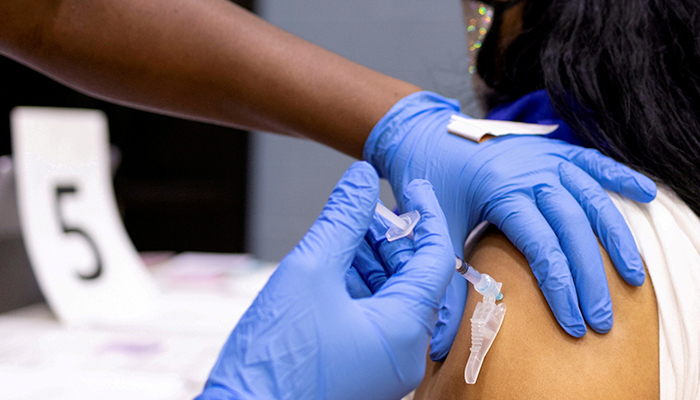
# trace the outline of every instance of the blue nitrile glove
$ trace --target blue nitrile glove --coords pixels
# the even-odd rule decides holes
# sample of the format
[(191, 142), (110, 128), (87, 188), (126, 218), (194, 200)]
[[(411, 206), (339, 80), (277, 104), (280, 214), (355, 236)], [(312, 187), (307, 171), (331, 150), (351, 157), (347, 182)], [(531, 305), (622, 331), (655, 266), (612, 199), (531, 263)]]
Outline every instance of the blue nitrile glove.
[(436, 323), (439, 304), (454, 269), (454, 258), (445, 220), (430, 183), (417, 181), (407, 186), (407, 207), (418, 210), (422, 217), (415, 229), (414, 243), (409, 243), (413, 256), (386, 281), (374, 296), (353, 300), (346, 289), (345, 276), (372, 220), (379, 191), (378, 173), (368, 164), (361, 162), (353, 165), (337, 185), (319, 218), (295, 249), (287, 255), (236, 327), (224, 346), (199, 399), (399, 399), (418, 385), (424, 374), (427, 343)]
[[(346, 282), (348, 291), (353, 298), (367, 297), (379, 291), (387, 280), (405, 265), (412, 257), (414, 253), (413, 242), (409, 239), (403, 239), (390, 242), (386, 239), (386, 233), (389, 227), (385, 221), (376, 212), (364, 240), (359, 246), (352, 265), (346, 275)], [(404, 203), (410, 202), (410, 198), (405, 198)]]
[[(497, 138), (478, 144), (448, 133), (446, 128), (451, 115), (459, 113), (459, 103), (429, 92), (418, 92), (400, 100), (374, 128), (365, 144), (364, 156), (391, 184), (396, 195), (412, 180), (418, 178), (426, 179), (434, 185), (437, 197), (446, 215), (454, 248), (461, 252), (466, 235), (483, 219), (496, 225), (526, 257), (557, 320), (569, 334), (579, 337), (586, 333), (584, 318), (595, 331), (606, 332), (612, 327), (612, 307), (605, 273), (594, 233), (598, 235), (620, 274), (630, 284), (641, 285), (645, 277), (642, 261), (628, 226), (603, 189), (613, 190), (639, 202), (649, 202), (655, 197), (656, 187), (651, 180), (593, 150), (570, 145), (561, 141), (534, 136), (510, 136)], [(455, 273), (441, 307), (438, 323), (431, 342), (431, 358), (436, 361), (446, 358), (462, 318), (466, 296), (466, 281)]]

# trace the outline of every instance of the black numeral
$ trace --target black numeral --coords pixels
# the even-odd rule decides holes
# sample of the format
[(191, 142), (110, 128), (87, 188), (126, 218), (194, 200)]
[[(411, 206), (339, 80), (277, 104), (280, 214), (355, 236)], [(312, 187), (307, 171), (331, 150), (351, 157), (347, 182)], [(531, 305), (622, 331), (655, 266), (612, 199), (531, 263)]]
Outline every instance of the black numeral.
[(83, 280), (93, 280), (98, 278), (101, 276), (103, 267), (102, 258), (95, 242), (85, 231), (77, 227), (69, 227), (63, 219), (60, 206), (62, 195), (76, 194), (78, 189), (74, 186), (67, 186), (56, 186), (56, 207), (57, 215), (64, 233), (69, 234), (73, 233), (84, 237), (95, 256), (96, 264), (92, 273), (88, 274), (77, 273), (78, 277)]

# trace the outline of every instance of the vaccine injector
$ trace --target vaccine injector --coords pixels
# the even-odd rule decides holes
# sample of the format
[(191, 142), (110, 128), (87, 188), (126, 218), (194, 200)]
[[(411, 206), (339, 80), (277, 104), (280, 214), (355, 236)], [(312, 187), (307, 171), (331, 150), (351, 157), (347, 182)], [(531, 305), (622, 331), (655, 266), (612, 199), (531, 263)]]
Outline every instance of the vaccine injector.
[[(378, 202), (375, 209), (378, 214), (392, 225), (386, 233), (387, 240), (390, 242), (404, 237), (413, 238), (413, 229), (420, 218), (420, 214), (415, 210), (398, 216), (382, 204)], [(504, 297), (500, 292), (500, 284), (487, 274), (481, 274), (470, 265), (459, 257), (455, 255), (455, 267), (457, 272), (474, 285), (475, 290), (482, 295), (492, 297), (496, 300), (500, 300)]]
[[(477, 303), (471, 320), (471, 340), (470, 355), (465, 367), (464, 378), (467, 384), (475, 384), (485, 357), (501, 327), (507, 307), (504, 303), (496, 304), (496, 300), (502, 300), (503, 296), (500, 290), (502, 285), (487, 274), (481, 274), (470, 265), (459, 257), (455, 256), (455, 267), (457, 272), (474, 285), (476, 291), (484, 296), (482, 301)], [(415, 210), (398, 216), (378, 202), (375, 211), (391, 224), (386, 234), (387, 241), (393, 241), (404, 237), (413, 238), (413, 230), (420, 218), (420, 213)]]

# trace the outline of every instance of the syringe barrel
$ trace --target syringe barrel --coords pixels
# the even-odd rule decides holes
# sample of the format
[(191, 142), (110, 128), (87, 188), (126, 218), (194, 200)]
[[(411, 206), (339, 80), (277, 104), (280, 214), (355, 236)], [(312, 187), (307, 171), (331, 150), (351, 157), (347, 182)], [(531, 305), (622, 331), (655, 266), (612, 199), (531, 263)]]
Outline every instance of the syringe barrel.
[(474, 285), (476, 291), (484, 296), (488, 296), (500, 300), (500, 285), (492, 277), (487, 274), (481, 274), (481, 279), (479, 283)]
[(455, 255), (456, 263), (456, 269), (458, 273), (459, 273), (470, 282), (475, 285), (478, 285), (481, 280), (481, 274), (477, 271), (470, 265), (460, 258)]
[(472, 267), (470, 265), (465, 276), (468, 281), (475, 285), (477, 285), (483, 280), (482, 278), (482, 274), (481, 274)]
[(474, 289), (479, 293), (485, 296), (493, 297), (497, 300), (501, 300), (503, 296), (500, 292), (500, 283), (496, 282), (492, 277), (487, 274), (480, 273), (467, 263), (455, 255), (456, 263), (456, 271), (462, 275), (468, 281), (474, 285)]

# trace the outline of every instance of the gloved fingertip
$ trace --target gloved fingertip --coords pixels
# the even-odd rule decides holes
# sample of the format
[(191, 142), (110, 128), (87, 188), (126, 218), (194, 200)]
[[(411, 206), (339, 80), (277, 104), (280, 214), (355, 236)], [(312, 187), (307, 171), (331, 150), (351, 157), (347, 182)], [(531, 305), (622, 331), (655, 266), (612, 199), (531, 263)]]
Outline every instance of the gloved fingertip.
[(341, 181), (348, 181), (357, 185), (360, 187), (374, 191), (379, 191), (378, 185), (379, 179), (377, 171), (366, 161), (357, 161), (352, 164), (344, 174)]
[[(430, 358), (433, 362), (443, 362), (446, 358), (449, 352), (449, 347), (444, 345), (443, 338), (443, 334), (434, 334), (434, 335), (430, 342), (430, 350), (429, 354)], [(437, 332), (438, 327), (436, 327)]]
[(416, 190), (416, 188), (422, 188), (420, 187), (427, 189), (435, 191), (434, 190), (433, 186), (429, 181), (422, 179), (413, 179), (406, 188), (407, 192), (409, 190)]
[(439, 312), (438, 320), (433, 331), (432, 336), (430, 340), (430, 350), (429, 354), (432, 361), (440, 361), (440, 358), (444, 356), (443, 346), (441, 346), (443, 335), (446, 325), (442, 318), (443, 308)]
[(610, 317), (603, 320), (590, 325), (593, 330), (598, 333), (605, 334), (603, 333), (608, 333), (611, 329), (613, 325), (613, 321), (612, 314)]
[(577, 338), (581, 338), (582, 337), (586, 334), (587, 330), (585, 325), (583, 324), (580, 325), (578, 324), (570, 326), (566, 326), (562, 325), (562, 328), (570, 335)]
[(618, 270), (623, 279), (630, 285), (639, 287), (643, 285), (646, 275), (643, 262), (636, 247), (620, 253), (622, 260), (615, 260), (613, 261), (616, 266), (619, 264), (625, 266), (622, 268), (618, 268)]
[(655, 183), (650, 179), (645, 177), (646, 178), (642, 181), (642, 185), (645, 191), (650, 197), (650, 201), (654, 199), (656, 197), (658, 189)]
[(430, 358), (432, 362), (443, 362), (445, 361), (448, 354), (447, 352), (443, 351), (433, 351), (433, 348), (431, 344)]
[(645, 281), (646, 275), (644, 268), (642, 267), (638, 268), (634, 273), (630, 274), (630, 276), (625, 279), (627, 283), (634, 286), (639, 287), (643, 285)]
[(432, 361), (441, 362), (445, 360), (454, 342), (461, 319), (454, 320), (449, 309), (443, 307), (440, 311), (438, 321), (433, 332), (433, 335), (430, 341), (430, 352), (429, 354)]
[(434, 187), (429, 181), (421, 179), (413, 179), (409, 184), (404, 190), (403, 196), (404, 204), (409, 204), (421, 201), (427, 193), (431, 193), (432, 196), (434, 196)]
[(539, 183), (541, 184), (537, 184), (532, 187), (534, 195), (538, 198), (540, 198), (545, 195), (551, 192), (552, 188), (551, 184), (545, 183)]
[(613, 315), (612, 302), (609, 298), (608, 300), (604, 302), (594, 311), (590, 314), (586, 316), (586, 320), (591, 329), (599, 333), (605, 333), (609, 332), (613, 325)]
[(635, 173), (633, 179), (637, 188), (633, 189), (627, 190), (623, 194), (627, 197), (639, 202), (646, 203), (650, 202), (654, 200), (657, 194), (657, 186), (652, 180), (645, 176), (639, 173)]

